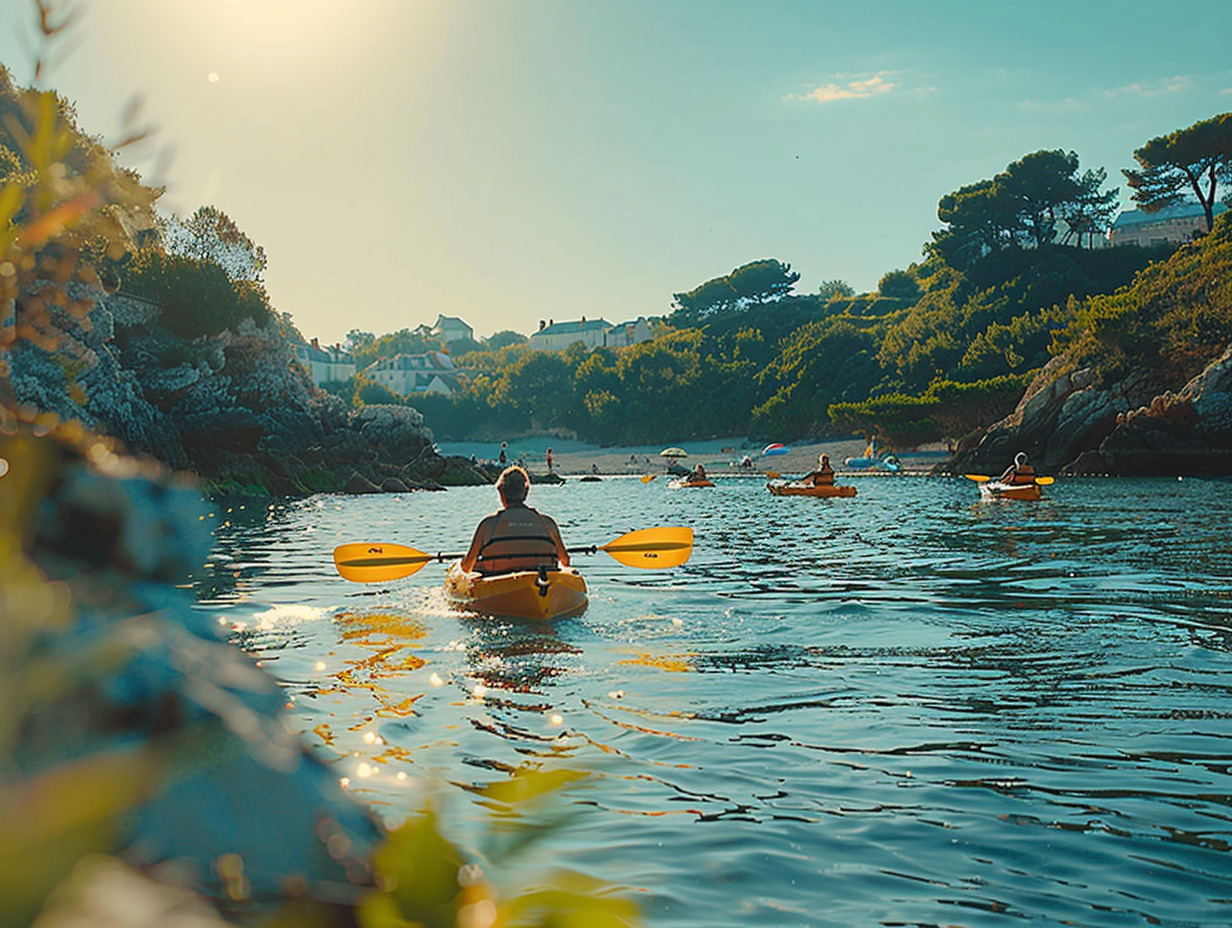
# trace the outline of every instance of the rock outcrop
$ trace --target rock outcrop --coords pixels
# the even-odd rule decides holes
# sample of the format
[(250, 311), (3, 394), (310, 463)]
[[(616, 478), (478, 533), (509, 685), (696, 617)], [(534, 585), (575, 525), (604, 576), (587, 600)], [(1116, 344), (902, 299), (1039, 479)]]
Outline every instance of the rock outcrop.
[(1000, 472), (1018, 451), (1025, 451), (1038, 470), (1062, 473), (1129, 476), (1220, 475), (1232, 473), (1232, 347), (1176, 392), (1169, 389), (1162, 377), (1139, 369), (1108, 383), (1091, 369), (1068, 370), (1065, 356), (1054, 358), (1034, 381), (1011, 416), (989, 428), (974, 447), (964, 449), (948, 468), (956, 472)]
[(462, 459), (444, 459), (434, 451), (432, 434), (418, 411), (406, 406), (365, 406), (356, 411), (313, 385), (275, 324), (260, 328), (249, 320), (218, 335), (183, 341), (158, 326), (158, 305), (132, 297), (98, 294), (87, 325), (65, 314), (56, 320), (65, 337), (56, 351), (20, 342), (11, 354), (13, 390), (20, 402), (120, 439), (132, 451), (153, 456), (171, 468), (195, 472), (211, 494), (303, 495), (314, 492), (395, 492), (491, 482), (489, 476)]

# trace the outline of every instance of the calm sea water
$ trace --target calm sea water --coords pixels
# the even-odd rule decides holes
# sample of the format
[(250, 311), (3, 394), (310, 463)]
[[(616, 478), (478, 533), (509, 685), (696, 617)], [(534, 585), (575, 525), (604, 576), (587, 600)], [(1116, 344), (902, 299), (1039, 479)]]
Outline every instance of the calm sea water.
[[(603, 554), (578, 557), (592, 589), (588, 612), (548, 627), (458, 615), (441, 599), (442, 564), (395, 583), (361, 587), (337, 579), (329, 554), (342, 541), (390, 541), (433, 552), (465, 549), (475, 522), (497, 504), (490, 487), (376, 497), (323, 496), (288, 505), (222, 511), (213, 569), (196, 582), (201, 608), (216, 614), (286, 687), (293, 722), (359, 798), (393, 823), (435, 795), (452, 835), (487, 854), (498, 878), (568, 866), (628, 889), (652, 926), (1033, 924), (1216, 926), (1232, 925), (1232, 558), (1227, 482), (1060, 480), (1040, 503), (979, 503), (974, 483), (959, 479), (863, 478), (854, 500), (773, 499), (758, 480), (725, 479), (713, 490), (670, 490), (664, 480), (610, 479), (533, 489), (531, 503), (558, 518), (568, 545), (602, 544), (629, 530), (654, 525), (691, 525), (697, 542), (689, 564), (663, 574), (622, 567)], [(556, 793), (539, 815), (556, 820), (537, 842), (502, 852), (503, 817), (474, 791), (523, 769), (585, 773)]]

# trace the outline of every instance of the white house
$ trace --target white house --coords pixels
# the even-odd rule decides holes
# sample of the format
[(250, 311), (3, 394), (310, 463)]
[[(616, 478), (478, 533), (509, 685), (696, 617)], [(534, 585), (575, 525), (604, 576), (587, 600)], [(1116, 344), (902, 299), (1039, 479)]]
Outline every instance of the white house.
[(474, 340), (473, 328), (459, 318), (438, 314), (438, 318), (430, 333), (440, 340), (442, 344), (447, 344), (452, 341), (463, 339)]
[(292, 347), (297, 358), (308, 371), (314, 383), (318, 386), (330, 381), (346, 381), (356, 374), (356, 366), (350, 355), (338, 345), (322, 347), (314, 336), (310, 343), (292, 342)]
[(584, 316), (578, 321), (555, 323), (551, 321), (545, 324), (541, 321), (539, 330), (529, 337), (530, 348), (560, 352), (575, 342), (580, 342), (588, 348), (604, 347), (607, 331), (613, 326), (605, 319), (588, 320)]
[[(1165, 207), (1153, 212), (1138, 210), (1127, 210), (1119, 214), (1109, 233), (1110, 243), (1114, 246), (1133, 244), (1146, 246), (1160, 244), (1183, 244), (1206, 232), (1205, 214), (1201, 205), (1195, 202), (1187, 202)], [(1216, 217), (1228, 208), (1222, 203), (1215, 203), (1213, 211)]]
[(640, 316), (636, 320), (619, 323), (610, 327), (605, 334), (604, 345), (608, 347), (624, 347), (651, 340), (653, 336), (650, 325), (644, 317)]
[(415, 393), (432, 393), (450, 395), (459, 387), (462, 374), (455, 366), (452, 359), (447, 353), (434, 351), (421, 354), (399, 354), (389, 358), (381, 358), (363, 370), (363, 377), (385, 386), (393, 392), (403, 396)]

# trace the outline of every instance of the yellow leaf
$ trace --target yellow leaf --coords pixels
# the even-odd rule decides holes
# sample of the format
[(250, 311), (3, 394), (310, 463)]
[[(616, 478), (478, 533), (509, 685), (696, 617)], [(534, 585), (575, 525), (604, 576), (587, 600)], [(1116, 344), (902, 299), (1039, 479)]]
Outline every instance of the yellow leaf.
[(513, 805), (537, 799), (568, 784), (582, 779), (589, 775), (584, 772), (566, 769), (560, 769), (545, 771), (521, 769), (508, 780), (495, 782), (480, 790), (480, 794), (490, 799), (509, 805)]

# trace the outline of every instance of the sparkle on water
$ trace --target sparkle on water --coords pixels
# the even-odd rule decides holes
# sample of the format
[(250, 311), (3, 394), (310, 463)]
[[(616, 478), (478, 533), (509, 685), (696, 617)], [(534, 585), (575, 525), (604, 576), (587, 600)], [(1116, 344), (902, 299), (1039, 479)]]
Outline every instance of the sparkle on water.
[(661, 574), (622, 567), (603, 554), (577, 558), (592, 589), (586, 613), (549, 626), (459, 614), (440, 595), (445, 564), (431, 564), (407, 580), (375, 586), (348, 585), (333, 572), (331, 548), (352, 541), (396, 542), (435, 552), (465, 549), (475, 522), (497, 503), (490, 487), (387, 496), (325, 497), (229, 514), (210, 564), (195, 581), (199, 599), (286, 688), (289, 717), (355, 797), (392, 822), (418, 808), (427, 782), (444, 791), (445, 818), (457, 839), (478, 843), (489, 819), (477, 791), (525, 767), (571, 774), (553, 800), (568, 815), (536, 854), (635, 891), (649, 925), (972, 925), (1018, 917), (1044, 925), (1227, 925), (1232, 919), (1232, 558), (1227, 541), (1227, 483), (1196, 481), (1058, 480), (1040, 502), (982, 502), (968, 480), (859, 478), (854, 499), (776, 498), (754, 479), (722, 479), (713, 490), (677, 490), (633, 478), (533, 488), (530, 502), (556, 517), (569, 545), (601, 544), (637, 527), (691, 525), (697, 542), (689, 564)]

